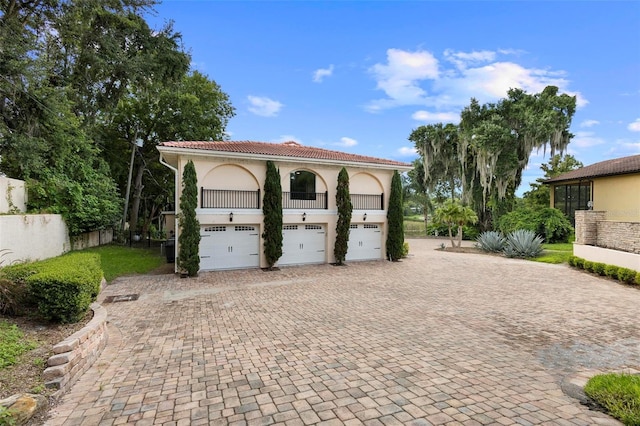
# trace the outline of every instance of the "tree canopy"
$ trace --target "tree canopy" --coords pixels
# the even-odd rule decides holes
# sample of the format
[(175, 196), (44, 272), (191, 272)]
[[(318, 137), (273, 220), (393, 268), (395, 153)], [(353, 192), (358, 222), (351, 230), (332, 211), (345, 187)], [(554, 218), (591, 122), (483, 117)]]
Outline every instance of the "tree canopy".
[(409, 139), (413, 141), (423, 161), (425, 181), (429, 186), (439, 182), (453, 182), (457, 176), (461, 181), (463, 200), (471, 206), (479, 217), (483, 228), (489, 228), (493, 217), (510, 210), (517, 187), (521, 184), (522, 173), (529, 161), (531, 153), (535, 150), (549, 150), (552, 156), (565, 150), (572, 136), (569, 129), (576, 105), (575, 97), (558, 93), (558, 87), (548, 86), (539, 94), (529, 94), (520, 89), (510, 89), (506, 97), (497, 102), (481, 105), (475, 98), (462, 110), (460, 125), (438, 124), (420, 127), (412, 132)]
[[(174, 181), (170, 171), (158, 164), (157, 143), (164, 140), (219, 140), (225, 138), (225, 128), (234, 111), (227, 96), (215, 82), (202, 73), (190, 70), (190, 56), (183, 48), (180, 34), (175, 32), (170, 23), (159, 29), (150, 28), (144, 17), (157, 2), (153, 0), (103, 0), (53, 1), (0, 0), (0, 45), (3, 53), (0, 58), (0, 170), (10, 177), (26, 180), (30, 193), (28, 209), (63, 213), (72, 234), (113, 225), (121, 215), (122, 199), (127, 183), (130, 155), (136, 141), (141, 144), (134, 159), (135, 176), (129, 223), (135, 229), (139, 212), (145, 228), (166, 204), (173, 203)], [(78, 201), (91, 200), (96, 196), (96, 202), (83, 203)]]

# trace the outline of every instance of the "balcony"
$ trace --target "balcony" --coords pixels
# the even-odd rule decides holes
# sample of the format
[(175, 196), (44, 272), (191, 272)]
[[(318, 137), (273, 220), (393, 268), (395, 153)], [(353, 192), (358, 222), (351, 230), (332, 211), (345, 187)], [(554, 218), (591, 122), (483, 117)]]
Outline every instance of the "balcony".
[(261, 195), (259, 189), (255, 191), (239, 190), (227, 190), (207, 189), (201, 188), (201, 208), (250, 209), (259, 209), (261, 204)]
[(328, 192), (320, 193), (292, 192), (282, 192), (283, 197), (282, 201), (283, 209), (328, 209)]
[(353, 210), (384, 210), (384, 193), (380, 194), (350, 194), (351, 201)]

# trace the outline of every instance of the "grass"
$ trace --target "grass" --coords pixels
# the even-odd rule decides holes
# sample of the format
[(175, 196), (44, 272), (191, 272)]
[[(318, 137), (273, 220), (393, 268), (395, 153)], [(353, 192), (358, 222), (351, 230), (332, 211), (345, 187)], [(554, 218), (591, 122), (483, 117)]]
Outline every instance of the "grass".
[(85, 251), (97, 253), (101, 256), (101, 264), (106, 281), (109, 282), (120, 276), (136, 274), (145, 274), (157, 268), (166, 262), (166, 258), (161, 256), (157, 248), (147, 249), (126, 247), (114, 245), (108, 245), (89, 249)]
[(573, 252), (573, 243), (547, 243), (542, 245), (544, 250), (542, 255), (535, 258), (531, 258), (531, 260), (544, 263), (557, 264), (567, 263), (569, 258)]
[(3, 320), (0, 323), (0, 369), (2, 369), (18, 362), (19, 357), (23, 354), (36, 347), (36, 346), (33, 342), (25, 341), (23, 338), (23, 334), (15, 324), (11, 324)]
[(586, 394), (600, 405), (612, 416), (618, 419), (628, 426), (640, 426), (640, 375), (636, 375), (612, 373), (594, 376), (589, 380), (584, 389)]

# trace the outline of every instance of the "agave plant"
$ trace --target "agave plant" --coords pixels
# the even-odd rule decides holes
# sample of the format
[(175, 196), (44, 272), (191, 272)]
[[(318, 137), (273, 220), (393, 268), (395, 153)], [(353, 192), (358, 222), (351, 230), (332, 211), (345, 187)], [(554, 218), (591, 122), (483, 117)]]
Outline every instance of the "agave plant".
[(515, 257), (526, 258), (536, 257), (541, 254), (543, 239), (532, 231), (520, 229), (509, 233), (506, 238), (506, 243), (504, 247), (504, 255), (511, 258)]
[(502, 252), (506, 243), (506, 239), (500, 232), (496, 231), (486, 231), (479, 235), (476, 241), (476, 246), (484, 251), (491, 252)]

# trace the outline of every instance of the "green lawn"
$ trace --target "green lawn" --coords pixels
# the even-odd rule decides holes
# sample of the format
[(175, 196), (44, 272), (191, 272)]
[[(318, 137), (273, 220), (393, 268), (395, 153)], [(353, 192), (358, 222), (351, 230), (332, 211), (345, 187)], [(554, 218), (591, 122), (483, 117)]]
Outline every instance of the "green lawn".
[(157, 268), (166, 262), (166, 258), (160, 254), (160, 249), (156, 247), (148, 249), (142, 248), (135, 248), (113, 245), (108, 245), (89, 249), (85, 251), (97, 253), (101, 256), (101, 265), (104, 272), (105, 279), (109, 282), (120, 276), (136, 274), (145, 274)]
[(573, 252), (573, 243), (548, 243), (543, 245), (543, 251), (542, 255), (535, 258), (529, 259), (534, 261), (553, 264), (558, 264), (567, 263), (569, 258)]
[(640, 425), (640, 376), (638, 375), (612, 373), (599, 375), (592, 377), (587, 383), (584, 389), (586, 394), (607, 410), (609, 414), (620, 420), (626, 425)]

